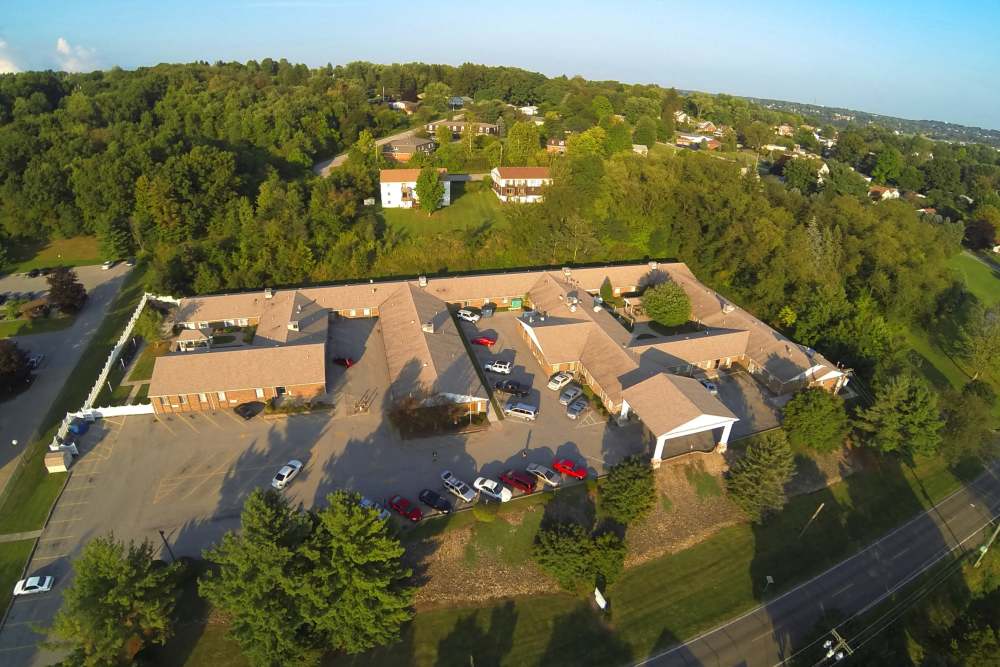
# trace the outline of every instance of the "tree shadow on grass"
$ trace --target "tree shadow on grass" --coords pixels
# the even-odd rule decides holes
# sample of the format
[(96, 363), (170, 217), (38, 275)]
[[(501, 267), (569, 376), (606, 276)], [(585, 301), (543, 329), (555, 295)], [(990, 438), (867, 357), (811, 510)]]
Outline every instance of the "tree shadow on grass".
[(613, 629), (608, 626), (600, 615), (586, 603), (582, 602), (570, 612), (553, 620), (549, 642), (538, 664), (547, 666), (558, 665), (620, 665), (630, 663), (633, 658), (632, 650), (625, 642), (618, 638)]
[(509, 601), (504, 604), (492, 608), (487, 626), (483, 628), (478, 621), (478, 612), (472, 612), (458, 619), (451, 632), (438, 643), (436, 667), (462, 667), (473, 664), (479, 667), (488, 667), (499, 666), (513, 647), (513, 636), (518, 614), (513, 601)]

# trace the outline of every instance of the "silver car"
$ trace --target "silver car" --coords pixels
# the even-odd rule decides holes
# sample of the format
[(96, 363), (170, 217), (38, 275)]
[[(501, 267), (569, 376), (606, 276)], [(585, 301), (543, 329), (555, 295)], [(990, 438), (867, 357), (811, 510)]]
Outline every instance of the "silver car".
[(276, 473), (271, 484), (273, 488), (280, 490), (286, 487), (289, 482), (299, 473), (303, 466), (302, 461), (292, 459)]
[(447, 490), (458, 498), (467, 502), (472, 502), (475, 498), (475, 493), (471, 487), (463, 481), (458, 478), (449, 470), (445, 470), (441, 474), (442, 483)]
[(589, 403), (587, 398), (584, 396), (580, 396), (571, 402), (567, 407), (567, 417), (576, 420), (587, 408)]
[(572, 373), (565, 371), (560, 371), (551, 377), (547, 385), (548, 389), (555, 391), (557, 391), (561, 389), (572, 381), (573, 377)]
[(562, 477), (546, 466), (536, 463), (530, 463), (526, 468), (527, 472), (535, 476), (546, 486), (555, 487), (559, 486)]
[(579, 385), (571, 384), (562, 392), (559, 398), (559, 401), (561, 405), (567, 406), (577, 398), (583, 395), (583, 390)]

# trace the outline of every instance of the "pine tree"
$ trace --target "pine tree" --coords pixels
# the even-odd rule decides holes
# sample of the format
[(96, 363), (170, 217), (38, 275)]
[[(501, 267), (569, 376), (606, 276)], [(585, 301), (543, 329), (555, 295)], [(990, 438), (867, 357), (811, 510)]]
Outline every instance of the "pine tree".
[(781, 509), (786, 501), (785, 486), (794, 474), (794, 459), (793, 454), (783, 431), (772, 431), (756, 437), (748, 445), (745, 455), (732, 467), (727, 483), (727, 488), (732, 500), (753, 520), (759, 522), (770, 512)]
[(67, 664), (96, 665), (130, 664), (133, 656), (147, 644), (163, 644), (172, 635), (171, 618), (177, 594), (176, 581), (177, 564), (165, 567), (153, 560), (153, 548), (148, 542), (124, 544), (110, 536), (96, 538), (87, 544), (73, 564), (75, 574), (72, 583), (63, 596), (63, 603), (49, 631), (50, 645), (71, 651)]
[(867, 444), (885, 453), (898, 452), (908, 456), (933, 454), (940, 442), (942, 424), (936, 398), (925, 383), (910, 375), (901, 375), (891, 379), (877, 389), (874, 405), (860, 414), (857, 424), (858, 430), (868, 435)]
[(843, 399), (836, 395), (820, 388), (808, 388), (796, 394), (786, 405), (783, 412), (783, 425), (791, 445), (799, 447), (808, 447), (821, 452), (831, 452), (841, 447), (850, 427)]
[(648, 462), (641, 457), (633, 456), (625, 459), (611, 468), (607, 476), (600, 484), (600, 502), (602, 511), (615, 521), (622, 524), (628, 524), (647, 516), (654, 504), (655, 488), (652, 469)]

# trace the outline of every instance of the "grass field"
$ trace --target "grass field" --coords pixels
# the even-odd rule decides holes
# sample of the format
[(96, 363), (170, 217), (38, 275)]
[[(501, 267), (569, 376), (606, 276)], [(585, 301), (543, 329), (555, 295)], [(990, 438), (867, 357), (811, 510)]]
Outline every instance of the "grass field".
[(949, 261), (949, 265), (957, 271), (963, 278), (967, 288), (983, 303), (988, 306), (1000, 302), (1000, 275), (968, 252), (963, 252), (956, 255)]
[(144, 348), (139, 358), (133, 366), (132, 370), (127, 379), (131, 382), (147, 380), (151, 378), (156, 358), (165, 354), (169, 349), (169, 343), (162, 341), (151, 344), (147, 344)]
[(74, 317), (61, 316), (59, 317), (42, 317), (31, 320), (21, 319), (0, 321), (0, 338), (6, 338), (16, 336), (23, 336), (62, 330), (71, 326), (74, 321)]
[(508, 222), (503, 210), (503, 206), (491, 190), (484, 187), (482, 183), (452, 183), (452, 205), (434, 212), (431, 216), (420, 210), (398, 209), (383, 209), (381, 213), (387, 227), (411, 237), (443, 233), (448, 234), (487, 226), (500, 229), (506, 228)]
[(23, 567), (31, 552), (35, 540), (28, 539), (14, 542), (0, 543), (0, 615), (5, 610), (10, 600), (13, 589), (20, 577)]
[(99, 264), (104, 260), (97, 237), (79, 236), (66, 239), (56, 239), (46, 244), (27, 244), (17, 245), (11, 248), (8, 266), (10, 273), (24, 272), (34, 268), (58, 266), (75, 266)]
[(146, 265), (140, 262), (128, 275), (122, 288), (72, 373), (44, 416), (39, 431), (42, 435), (28, 446), (24, 463), (9, 481), (0, 506), (0, 534), (33, 530), (41, 528), (67, 473), (48, 474), (42, 463), (47, 447), (66, 412), (77, 409), (82, 405), (105, 361), (143, 293)]

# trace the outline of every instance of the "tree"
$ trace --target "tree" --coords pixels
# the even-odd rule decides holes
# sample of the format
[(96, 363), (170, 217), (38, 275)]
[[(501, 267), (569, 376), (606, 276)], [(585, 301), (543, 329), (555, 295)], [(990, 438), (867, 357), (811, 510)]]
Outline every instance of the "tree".
[(172, 635), (171, 618), (177, 595), (176, 582), (177, 564), (166, 566), (154, 560), (150, 542), (122, 544), (111, 536), (95, 538), (87, 544), (72, 565), (75, 575), (69, 588), (64, 592), (62, 604), (49, 631), (52, 643), (71, 652), (70, 664), (100, 665), (131, 664), (133, 656), (147, 644), (163, 644)]
[(857, 167), (860, 160), (867, 152), (867, 145), (861, 133), (856, 128), (848, 128), (839, 133), (835, 149), (835, 154), (838, 160), (848, 165)]
[(567, 155), (571, 157), (597, 156), (602, 157), (606, 157), (608, 153), (608, 149), (607, 145), (608, 139), (607, 133), (603, 127), (596, 126), (584, 131), (571, 135), (567, 141)]
[(438, 150), (448, 146), (453, 142), (453, 134), (450, 128), (444, 124), (438, 124), (435, 129), (435, 141)]
[(508, 133), (503, 159), (506, 165), (513, 166), (527, 166), (541, 146), (539, 128), (532, 122), (519, 121), (513, 124)]
[(349, 150), (345, 168), (354, 178), (361, 190), (367, 194), (376, 190), (379, 171), (384, 165), (385, 159), (373, 136), (370, 131), (366, 129), (361, 132), (357, 140)]
[(16, 342), (10, 339), (0, 339), (0, 395), (9, 395), (23, 388), (30, 375), (28, 354), (18, 346)]
[(955, 463), (967, 457), (980, 455), (988, 451), (993, 420), (992, 412), (996, 402), (996, 395), (991, 386), (981, 380), (972, 380), (965, 385), (960, 393), (949, 395), (944, 402), (943, 410), (944, 426), (942, 430), (942, 440), (939, 452), (950, 462)]
[(75, 271), (66, 267), (57, 267), (47, 278), (49, 286), (48, 302), (64, 313), (72, 314), (77, 313), (83, 306), (87, 297), (86, 290), (77, 278)]
[(636, 455), (625, 459), (611, 468), (606, 478), (600, 482), (600, 502), (602, 511), (615, 521), (625, 525), (645, 517), (653, 507), (655, 496), (655, 487), (652, 469), (648, 461)]
[(316, 513), (317, 524), (301, 550), (303, 558), (300, 603), (303, 616), (313, 624), (313, 631), (325, 647), (354, 654), (395, 642), (399, 638), (401, 626), (412, 618), (412, 589), (404, 584), (413, 572), (401, 564), (405, 550), (390, 530), (388, 523), (379, 519), (372, 510), (362, 507), (356, 494), (339, 491), (327, 496), (328, 506)]
[(808, 447), (820, 452), (831, 452), (840, 448), (850, 428), (850, 424), (843, 400), (839, 396), (820, 388), (808, 388), (798, 393), (785, 405), (783, 427), (791, 445), (797, 447)]
[(591, 108), (594, 115), (600, 121), (615, 114), (611, 103), (607, 97), (602, 95), (597, 96), (595, 96), (591, 104)]
[(554, 578), (565, 590), (573, 592), (589, 589), (599, 576), (609, 583), (619, 576), (622, 569), (626, 550), (624, 542), (611, 532), (593, 538), (584, 527), (575, 523), (559, 523), (539, 529), (533, 549), (533, 556), (540, 568)]
[(426, 85), (424, 89), (424, 94), (423, 105), (438, 113), (442, 113), (448, 109), (448, 101), (452, 94), (451, 88), (445, 83), (438, 81), (434, 81)]
[(164, 321), (164, 316), (160, 311), (147, 302), (147, 303), (136, 322), (133, 332), (144, 339), (147, 344), (161, 340)]
[(633, 143), (647, 146), (651, 148), (655, 145), (657, 138), (657, 123), (651, 116), (643, 116), (638, 119), (632, 138)]
[(614, 294), (614, 289), (609, 277), (606, 276), (600, 287), (600, 296), (603, 302), (613, 304), (618, 300)]
[(996, 304), (988, 308), (976, 308), (969, 318), (968, 322), (960, 331), (960, 347), (963, 356), (974, 369), (973, 380), (977, 379), (983, 372), (996, 374), (1000, 373), (1000, 304)]
[(743, 143), (757, 151), (770, 140), (773, 135), (772, 129), (764, 123), (759, 121), (754, 121), (743, 129)]
[(784, 487), (794, 474), (794, 457), (784, 432), (779, 430), (765, 433), (754, 438), (747, 446), (745, 455), (734, 464), (727, 480), (727, 488), (731, 498), (753, 521), (760, 522), (770, 512), (780, 510), (787, 500)]
[(436, 167), (424, 167), (419, 174), (416, 185), (416, 195), (422, 209), (427, 211), (429, 217), (436, 210), (441, 207), (443, 198), (445, 193), (445, 185), (440, 179), (440, 175)]
[(860, 413), (856, 424), (859, 431), (867, 435), (867, 444), (885, 453), (896, 452), (909, 456), (916, 454), (929, 455), (935, 451), (940, 441), (940, 430), (943, 424), (940, 418), (936, 398), (925, 382), (908, 374), (893, 377), (877, 388), (874, 405)]
[(844, 195), (867, 199), (869, 186), (862, 176), (845, 163), (839, 161), (831, 160), (827, 164), (830, 172), (824, 179), (824, 191), (839, 195)]
[(819, 164), (816, 160), (802, 158), (798, 159), (791, 159), (786, 162), (783, 175), (786, 183), (789, 188), (796, 188), (803, 194), (811, 194), (817, 190)]
[(301, 595), (297, 555), (312, 526), (308, 516), (293, 510), (285, 496), (273, 490), (261, 491), (257, 489), (246, 499), (241, 515), (241, 530), (226, 533), (219, 544), (205, 552), (205, 558), (218, 566), (218, 573), (209, 572), (199, 583), (200, 594), (230, 618), (229, 632), (251, 664), (264, 666), (315, 662), (318, 655), (311, 633), (311, 621), (303, 617), (297, 598)]
[(663, 325), (669, 327), (679, 326), (687, 322), (691, 315), (691, 303), (689, 297), (680, 285), (672, 281), (668, 281), (648, 288), (642, 295), (643, 307), (650, 318)]
[(886, 184), (895, 183), (899, 177), (903, 167), (903, 159), (901, 154), (897, 149), (890, 147), (879, 152), (876, 157), (876, 162), (871, 174), (874, 181)]
[(913, 165), (907, 165), (901, 170), (897, 179), (897, 183), (899, 187), (906, 191), (918, 192), (924, 187), (924, 180), (923, 173)]

